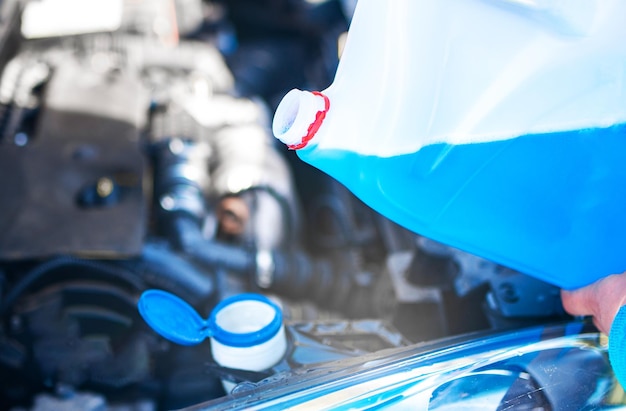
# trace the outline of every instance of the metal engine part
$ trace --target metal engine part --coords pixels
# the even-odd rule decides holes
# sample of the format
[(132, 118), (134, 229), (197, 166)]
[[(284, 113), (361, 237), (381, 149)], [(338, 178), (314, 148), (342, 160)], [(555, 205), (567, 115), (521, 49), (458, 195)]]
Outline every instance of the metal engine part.
[[(20, 83), (5, 115), (4, 143), (0, 146), (0, 184), (4, 192), (0, 204), (0, 212), (4, 217), (0, 222), (0, 257), (6, 259), (49, 257), (56, 254), (77, 254), (103, 256), (135, 255), (139, 253), (145, 233), (145, 206), (143, 187), (145, 161), (140, 150), (140, 136), (146, 120), (143, 110), (148, 102), (148, 96), (134, 73), (117, 71), (113, 66), (100, 73), (91, 61), (68, 59), (62, 64), (54, 65), (31, 55), (18, 57)], [(4, 90), (14, 69), (10, 64), (3, 79)], [(30, 108), (24, 96), (31, 96)]]
[[(298, 248), (300, 216), (289, 168), (268, 134), (267, 110), (261, 101), (232, 96), (233, 79), (213, 46), (187, 40), (172, 48), (151, 37), (119, 33), (85, 35), (27, 41), (3, 72), (0, 82), (0, 102), (4, 109), (0, 126), (0, 184), (7, 194), (0, 199), (0, 272), (2, 279), (0, 354), (1, 407), (37, 400), (37, 407), (83, 404), (82, 389), (103, 394), (107, 401), (133, 403), (166, 395), (162, 402), (174, 407), (224, 395), (216, 372), (197, 359), (211, 359), (207, 346), (190, 353), (159, 339), (138, 317), (135, 304), (142, 291), (151, 287), (172, 291), (204, 311), (234, 289), (223, 277), (233, 271), (246, 288), (253, 287), (257, 250), (282, 256), (298, 255), (283, 264), (282, 286), (293, 283), (287, 271), (294, 263), (305, 262), (304, 268), (293, 266), (310, 281), (316, 281), (310, 256)], [(236, 198), (249, 214), (240, 233), (221, 232), (219, 212), (231, 200)], [(332, 260), (320, 263), (330, 267), (318, 291), (337, 289), (332, 303), (341, 308), (352, 280), (332, 268)], [(181, 247), (175, 236), (194, 237), (193, 249)], [(202, 384), (189, 384), (189, 374)], [(190, 219), (191, 224), (178, 224), (181, 218)], [(309, 352), (322, 351), (320, 342)], [(300, 289), (296, 292), (304, 299), (306, 290)]]

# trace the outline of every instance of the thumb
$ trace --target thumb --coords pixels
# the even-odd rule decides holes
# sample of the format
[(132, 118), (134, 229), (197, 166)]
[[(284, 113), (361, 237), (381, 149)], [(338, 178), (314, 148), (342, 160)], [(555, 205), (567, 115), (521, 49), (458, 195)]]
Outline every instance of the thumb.
[(626, 272), (618, 275), (612, 275), (604, 278), (588, 286), (572, 291), (567, 291), (563, 290), (561, 293), (563, 305), (565, 310), (572, 315), (589, 315), (593, 316), (594, 322), (601, 331), (608, 334), (611, 328), (611, 325), (618, 310), (623, 305), (626, 294)]

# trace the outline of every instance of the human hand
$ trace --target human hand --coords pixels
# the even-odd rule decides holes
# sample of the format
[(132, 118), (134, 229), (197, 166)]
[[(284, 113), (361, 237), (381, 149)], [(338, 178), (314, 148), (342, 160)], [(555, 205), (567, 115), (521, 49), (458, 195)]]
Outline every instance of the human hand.
[(626, 271), (625, 273), (608, 276), (588, 286), (572, 291), (561, 291), (563, 305), (566, 311), (573, 315), (591, 315), (595, 324), (598, 329), (609, 336), (609, 342), (608, 353), (610, 362), (616, 377), (622, 386), (626, 388), (626, 307), (622, 308), (626, 303)]
[(585, 287), (571, 291), (562, 290), (561, 295), (564, 308), (570, 315), (583, 316), (589, 315), (593, 317), (594, 323), (599, 330), (608, 335), (615, 317), (619, 309), (626, 304), (626, 272), (609, 276), (597, 281), (594, 283)]

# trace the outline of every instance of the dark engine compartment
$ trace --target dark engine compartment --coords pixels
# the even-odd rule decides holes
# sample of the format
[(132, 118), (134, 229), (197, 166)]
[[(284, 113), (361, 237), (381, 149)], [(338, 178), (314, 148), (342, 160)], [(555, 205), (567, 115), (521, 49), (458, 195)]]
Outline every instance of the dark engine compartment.
[[(26, 2), (2, 1), (0, 105), (0, 308), (0, 409), (84, 409), (147, 410), (177, 408), (224, 396), (221, 379), (252, 384), (277, 372), (402, 345), (485, 329), (506, 329), (563, 318), (558, 289), (511, 270), (408, 232), (367, 207), (337, 182), (300, 162), (294, 153), (275, 143), (268, 128), (277, 101), (291, 88), (323, 89), (331, 82), (338, 59), (339, 40), (348, 27), (350, 2), (262, 1), (254, 0), (194, 1), (124, 1), (121, 25), (115, 31), (23, 38), (18, 22)], [(140, 318), (135, 304), (143, 291), (153, 288), (173, 292), (205, 314), (223, 298), (246, 290), (269, 294), (281, 300), (288, 326), (289, 356), (262, 374), (225, 369), (212, 361), (208, 343), (193, 347), (176, 346), (155, 334)]]

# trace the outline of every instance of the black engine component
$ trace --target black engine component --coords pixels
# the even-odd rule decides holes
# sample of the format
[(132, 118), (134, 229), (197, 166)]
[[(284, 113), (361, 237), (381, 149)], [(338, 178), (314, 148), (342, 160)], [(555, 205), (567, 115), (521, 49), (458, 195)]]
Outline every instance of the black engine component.
[(3, 357), (2, 366), (14, 369), (13, 373), (1, 373), (3, 392), (2, 400), (5, 408), (7, 400), (20, 401), (38, 391), (60, 385), (78, 386), (90, 383), (114, 390), (145, 379), (149, 371), (149, 356), (148, 341), (137, 334), (138, 317), (135, 307), (135, 294), (144, 287), (144, 283), (133, 272), (102, 262), (78, 260), (70, 257), (58, 257), (31, 269), (3, 300), (2, 315), (10, 321), (4, 324), (4, 346), (10, 343), (13, 347), (13, 355)]
[(194, 220), (199, 227), (207, 212), (204, 197), (204, 193), (208, 190), (209, 180), (208, 168), (210, 153), (209, 147), (205, 145), (188, 141), (179, 138), (175, 138), (157, 143), (152, 148), (155, 166), (154, 185), (155, 202), (159, 207), (161, 230), (166, 235), (171, 234), (174, 227), (167, 226), (173, 224), (172, 218), (182, 216)]

